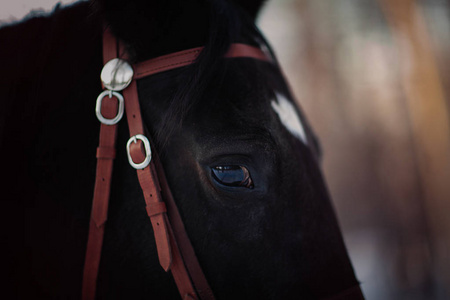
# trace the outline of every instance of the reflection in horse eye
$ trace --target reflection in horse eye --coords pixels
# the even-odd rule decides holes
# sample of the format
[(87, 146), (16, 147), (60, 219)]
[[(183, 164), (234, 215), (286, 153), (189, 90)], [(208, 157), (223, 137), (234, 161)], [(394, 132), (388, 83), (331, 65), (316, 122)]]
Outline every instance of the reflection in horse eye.
[(212, 168), (212, 175), (215, 180), (221, 184), (226, 186), (237, 187), (244, 187), (248, 188), (253, 189), (254, 187), (253, 181), (247, 168), (242, 166), (234, 165), (227, 165), (223, 166), (216, 166)]

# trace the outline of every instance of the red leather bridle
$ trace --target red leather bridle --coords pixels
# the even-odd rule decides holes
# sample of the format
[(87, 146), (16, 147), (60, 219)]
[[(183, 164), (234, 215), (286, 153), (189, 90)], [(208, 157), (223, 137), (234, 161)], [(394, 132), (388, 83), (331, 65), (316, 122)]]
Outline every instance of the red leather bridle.
[[(166, 180), (163, 169), (149, 139), (146, 135), (140, 111), (136, 80), (157, 73), (193, 64), (203, 48), (199, 47), (166, 55), (133, 65), (130, 81), (118, 88), (114, 87), (109, 87), (103, 81), (104, 90), (97, 99), (96, 111), (101, 123), (97, 159), (96, 176), (83, 278), (82, 300), (95, 299), (98, 269), (100, 261), (103, 238), (107, 216), (116, 139), (118, 122), (121, 118), (124, 105), (131, 138), (127, 145), (127, 151), (130, 164), (136, 168), (138, 177), (144, 196), (147, 212), (153, 228), (157, 249), (160, 264), (165, 271), (171, 271), (182, 299), (192, 299), (213, 300), (214, 296), (199, 264)], [(103, 60), (105, 65), (104, 70), (110, 61), (116, 58), (124, 59), (116, 64), (111, 73), (111, 77), (119, 76), (121, 64), (126, 64), (127, 55), (122, 46), (116, 40), (110, 31), (106, 29), (103, 38)], [(258, 48), (243, 44), (232, 44), (224, 57), (247, 57), (265, 61), (271, 61), (271, 57)], [(117, 102), (111, 99), (117, 97)]]

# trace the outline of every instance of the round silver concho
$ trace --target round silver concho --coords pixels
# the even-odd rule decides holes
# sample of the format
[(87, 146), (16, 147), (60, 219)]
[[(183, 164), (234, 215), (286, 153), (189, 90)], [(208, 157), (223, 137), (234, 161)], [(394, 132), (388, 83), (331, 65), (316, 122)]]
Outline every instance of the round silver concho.
[(103, 68), (101, 72), (101, 80), (105, 88), (114, 91), (121, 91), (127, 87), (132, 81), (134, 72), (130, 64), (124, 60), (115, 58), (106, 63)]

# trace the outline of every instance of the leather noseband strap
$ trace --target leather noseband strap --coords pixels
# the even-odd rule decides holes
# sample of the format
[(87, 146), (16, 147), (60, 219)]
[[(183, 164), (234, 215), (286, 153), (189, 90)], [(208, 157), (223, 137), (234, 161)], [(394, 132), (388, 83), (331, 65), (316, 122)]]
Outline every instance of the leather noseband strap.
[[(134, 74), (132, 79), (123, 90), (124, 103), (131, 137), (127, 145), (130, 164), (136, 168), (138, 177), (144, 196), (147, 212), (153, 228), (160, 264), (165, 271), (171, 271), (182, 299), (192, 299), (213, 300), (214, 296), (199, 264), (166, 180), (162, 166), (155, 151), (151, 146), (150, 140), (145, 134), (145, 130), (140, 111), (136, 80), (150, 75), (193, 64), (204, 47), (200, 47), (166, 55), (133, 65)], [(108, 208), (113, 162), (115, 155), (115, 144), (117, 132), (117, 123), (120, 118), (120, 90), (112, 90), (108, 89), (99, 96), (98, 111), (99, 119), (113, 123), (114, 116), (118, 116), (114, 124), (106, 124), (102, 122), (100, 129), (99, 147), (97, 149), (97, 164), (95, 184), (83, 278), (82, 300), (95, 299), (97, 278)], [(243, 57), (251, 58), (270, 62), (271, 58), (258, 48), (243, 44), (232, 44), (225, 56), (230, 58)], [(105, 30), (103, 38), (103, 56), (104, 64), (118, 57), (122, 58), (119, 53), (125, 53), (109, 30)], [(110, 99), (102, 100), (109, 94)], [(115, 96), (118, 101), (111, 100)]]

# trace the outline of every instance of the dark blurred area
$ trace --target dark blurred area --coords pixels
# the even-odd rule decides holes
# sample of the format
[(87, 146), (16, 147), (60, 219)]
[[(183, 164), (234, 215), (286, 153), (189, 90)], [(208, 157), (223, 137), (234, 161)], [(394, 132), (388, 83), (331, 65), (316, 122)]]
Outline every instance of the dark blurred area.
[(450, 131), (449, 127), (450, 87), (450, 2), (439, 0), (414, 1), (410, 0), (341, 0), (337, 1), (313, 0), (270, 0), (259, 18), (259, 26), (273, 45), (293, 91), (320, 140), (324, 153), (323, 168), (350, 255), (358, 278), (367, 299), (450, 299)]

